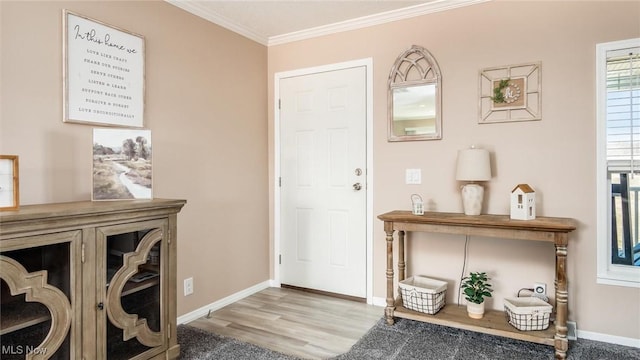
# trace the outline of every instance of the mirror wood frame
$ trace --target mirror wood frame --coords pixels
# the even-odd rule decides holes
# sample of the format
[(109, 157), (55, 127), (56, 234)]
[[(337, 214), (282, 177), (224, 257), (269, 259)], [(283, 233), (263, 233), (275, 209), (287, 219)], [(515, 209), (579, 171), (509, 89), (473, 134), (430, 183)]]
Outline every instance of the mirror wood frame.
[[(412, 47), (399, 55), (394, 64), (389, 75), (388, 84), (388, 141), (392, 142), (401, 141), (438, 140), (442, 138), (442, 126), (441, 77), (441, 72), (436, 60), (429, 51), (422, 47), (414, 44)], [(399, 120), (394, 120), (394, 91), (411, 88), (434, 85), (435, 89), (434, 98), (427, 101), (435, 104), (434, 130), (426, 133), (422, 133), (413, 135), (409, 134), (397, 134), (394, 130), (394, 123)]]

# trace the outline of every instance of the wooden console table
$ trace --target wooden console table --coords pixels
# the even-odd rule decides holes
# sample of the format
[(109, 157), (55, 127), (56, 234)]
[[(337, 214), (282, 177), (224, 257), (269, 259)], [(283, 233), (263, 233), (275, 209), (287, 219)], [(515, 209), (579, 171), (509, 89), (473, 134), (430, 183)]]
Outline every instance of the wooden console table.
[[(414, 215), (409, 211), (393, 211), (378, 216), (384, 223), (387, 246), (387, 293), (385, 315), (388, 324), (394, 324), (394, 316), (511, 338), (548, 345), (555, 347), (555, 358), (565, 359), (568, 348), (567, 329), (568, 300), (566, 266), (568, 233), (576, 229), (575, 220), (566, 218), (539, 217), (533, 220), (511, 220), (508, 215), (488, 215), (468, 216), (463, 214), (453, 213), (427, 212), (423, 215)], [(555, 246), (556, 261), (555, 290), (555, 322), (545, 331), (521, 331), (510, 325), (506, 319), (504, 311), (489, 310), (482, 320), (470, 319), (466, 313), (466, 308), (455, 304), (446, 306), (435, 315), (429, 315), (404, 308), (400, 296), (396, 300), (394, 292), (393, 233), (398, 230), (398, 282), (406, 278), (405, 247), (405, 232), (410, 231), (455, 234), (502, 238), (508, 240), (526, 240), (552, 242)]]

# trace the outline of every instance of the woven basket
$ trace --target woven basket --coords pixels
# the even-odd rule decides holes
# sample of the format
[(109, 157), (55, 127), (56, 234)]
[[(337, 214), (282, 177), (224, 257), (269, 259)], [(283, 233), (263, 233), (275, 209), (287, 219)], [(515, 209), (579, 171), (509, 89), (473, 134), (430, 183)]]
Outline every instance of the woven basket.
[(510, 324), (519, 330), (523, 331), (546, 330), (549, 326), (550, 317), (553, 307), (541, 299), (534, 297), (523, 297), (521, 298), (506, 298), (504, 301), (505, 312), (507, 320)]
[(399, 282), (400, 292), (404, 307), (411, 310), (429, 314), (434, 314), (444, 307), (446, 294), (447, 283), (442, 281), (437, 280), (422, 276), (413, 276), (405, 280)]

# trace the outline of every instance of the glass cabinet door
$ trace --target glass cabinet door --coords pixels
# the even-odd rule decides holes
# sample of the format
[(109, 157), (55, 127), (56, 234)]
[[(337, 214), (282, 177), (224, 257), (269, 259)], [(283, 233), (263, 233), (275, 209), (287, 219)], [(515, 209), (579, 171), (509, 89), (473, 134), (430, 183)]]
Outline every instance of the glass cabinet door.
[(72, 326), (74, 313), (80, 306), (75, 303), (76, 285), (79, 278), (78, 267), (73, 266), (73, 257), (77, 252), (81, 235), (80, 231), (72, 231), (52, 234), (38, 235), (3, 241), (0, 255), (0, 358), (4, 360), (19, 359), (71, 359), (75, 357), (74, 342), (71, 337), (77, 330)]
[(105, 342), (103, 352), (105, 359), (127, 359), (145, 353), (150, 356), (167, 348), (166, 334), (166, 314), (161, 306), (165, 301), (166, 290), (163, 284), (166, 277), (165, 262), (167, 246), (165, 236), (167, 229), (167, 222), (159, 220), (98, 228), (98, 256), (102, 257), (104, 267), (98, 267), (98, 277), (104, 279), (103, 293), (99, 294), (97, 298), (105, 300), (98, 303), (98, 317), (104, 320), (103, 325), (98, 324), (104, 333)]

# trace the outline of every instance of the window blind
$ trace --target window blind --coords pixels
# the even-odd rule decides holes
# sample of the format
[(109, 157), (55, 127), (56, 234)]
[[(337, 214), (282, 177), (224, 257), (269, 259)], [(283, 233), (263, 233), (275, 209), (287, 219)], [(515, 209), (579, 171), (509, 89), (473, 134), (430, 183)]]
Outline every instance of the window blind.
[(607, 52), (607, 162), (608, 172), (618, 172), (633, 173), (640, 172), (640, 48), (631, 48)]

